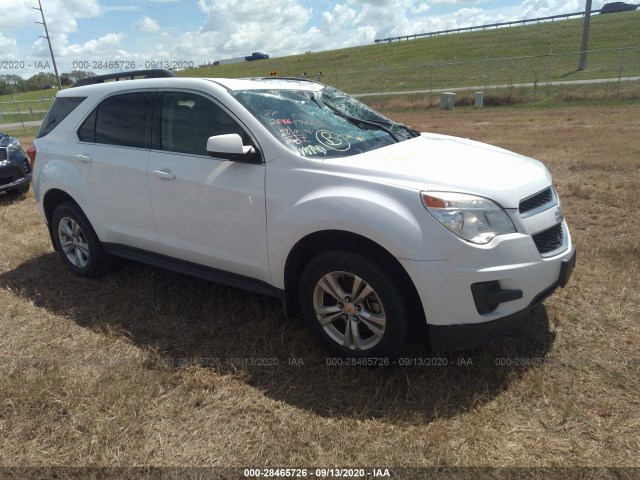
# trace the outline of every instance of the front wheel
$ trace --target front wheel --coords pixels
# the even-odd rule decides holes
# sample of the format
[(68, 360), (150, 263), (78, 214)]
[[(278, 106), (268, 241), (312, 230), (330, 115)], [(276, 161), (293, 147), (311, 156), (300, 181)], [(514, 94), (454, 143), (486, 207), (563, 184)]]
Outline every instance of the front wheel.
[(397, 285), (380, 265), (357, 253), (346, 251), (330, 251), (319, 255), (312, 259), (303, 271), (300, 282), (299, 300), (302, 313), (312, 332), (328, 351), (340, 357), (375, 358), (387, 358), (397, 356), (406, 344), (409, 328), (406, 302)]

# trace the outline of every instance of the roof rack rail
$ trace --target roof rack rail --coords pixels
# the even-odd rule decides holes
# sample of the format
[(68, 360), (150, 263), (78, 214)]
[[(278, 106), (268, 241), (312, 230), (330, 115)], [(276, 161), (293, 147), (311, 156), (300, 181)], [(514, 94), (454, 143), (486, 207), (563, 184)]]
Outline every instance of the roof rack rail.
[(103, 83), (108, 80), (120, 81), (121, 80), (132, 80), (136, 78), (158, 78), (175, 77), (175, 73), (173, 71), (161, 69), (151, 69), (147, 70), (142, 70), (123, 72), (94, 76), (81, 79), (74, 83), (73, 87)]

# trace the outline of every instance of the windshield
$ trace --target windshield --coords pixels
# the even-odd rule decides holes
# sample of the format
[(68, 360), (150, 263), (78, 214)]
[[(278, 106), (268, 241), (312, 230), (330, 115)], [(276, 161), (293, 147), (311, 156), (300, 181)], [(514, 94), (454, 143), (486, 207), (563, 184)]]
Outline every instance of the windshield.
[(362, 103), (342, 92), (331, 87), (326, 87), (316, 92), (304, 90), (247, 90), (230, 92), (234, 97), (248, 110), (284, 145), (299, 155), (317, 158), (350, 156), (382, 147), (420, 135), (402, 124), (394, 122)]

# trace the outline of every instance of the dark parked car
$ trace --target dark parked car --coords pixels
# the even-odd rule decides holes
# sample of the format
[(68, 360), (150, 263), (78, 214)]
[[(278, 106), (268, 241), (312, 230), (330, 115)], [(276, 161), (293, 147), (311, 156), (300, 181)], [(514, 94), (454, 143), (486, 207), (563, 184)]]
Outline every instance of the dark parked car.
[(4, 133), (0, 132), (0, 192), (20, 194), (25, 193), (29, 190), (31, 179), (31, 168), (27, 157), (18, 140)]
[(624, 2), (613, 2), (604, 4), (600, 12), (601, 14), (628, 11), (636, 10), (638, 6), (633, 4), (629, 4)]
[(260, 52), (253, 52), (251, 56), (246, 56), (245, 59), (247, 61), (253, 61), (257, 60), (268, 59), (270, 55)]

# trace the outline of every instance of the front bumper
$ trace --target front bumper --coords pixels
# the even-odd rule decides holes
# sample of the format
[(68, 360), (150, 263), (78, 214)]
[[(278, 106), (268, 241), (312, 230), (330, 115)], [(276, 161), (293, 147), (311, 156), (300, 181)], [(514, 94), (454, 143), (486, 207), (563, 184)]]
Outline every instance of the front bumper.
[(27, 174), (26, 176), (7, 182), (9, 183), (4, 183), (0, 184), (0, 192), (3, 192), (12, 190), (17, 189), (25, 185), (30, 183), (31, 179), (31, 175)]
[(18, 157), (18, 159), (13, 157), (9, 158), (10, 153), (8, 149), (0, 147), (0, 192), (2, 192), (17, 189), (31, 182), (32, 177), (26, 157), (22, 158)]
[(541, 302), (559, 287), (564, 287), (567, 283), (575, 266), (576, 256), (576, 250), (575, 245), (571, 250), (572, 254), (568, 260), (562, 260), (560, 274), (557, 281), (547, 289), (539, 293), (528, 307), (505, 317), (482, 323), (444, 326), (440, 325), (428, 325), (430, 343), (433, 350), (448, 351), (466, 350), (480, 346), (505, 333), (516, 325), (528, 320), (531, 307)]
[(530, 308), (543, 300), (559, 286), (566, 285), (575, 264), (576, 248), (572, 245), (567, 229), (567, 248), (550, 257), (542, 257), (536, 248), (531, 237), (523, 234), (511, 234), (498, 237), (487, 246), (467, 245), (446, 261), (422, 261), (400, 260), (412, 279), (422, 302), (433, 349), (442, 350), (459, 350), (478, 346), (499, 335), (516, 323), (527, 319)]

